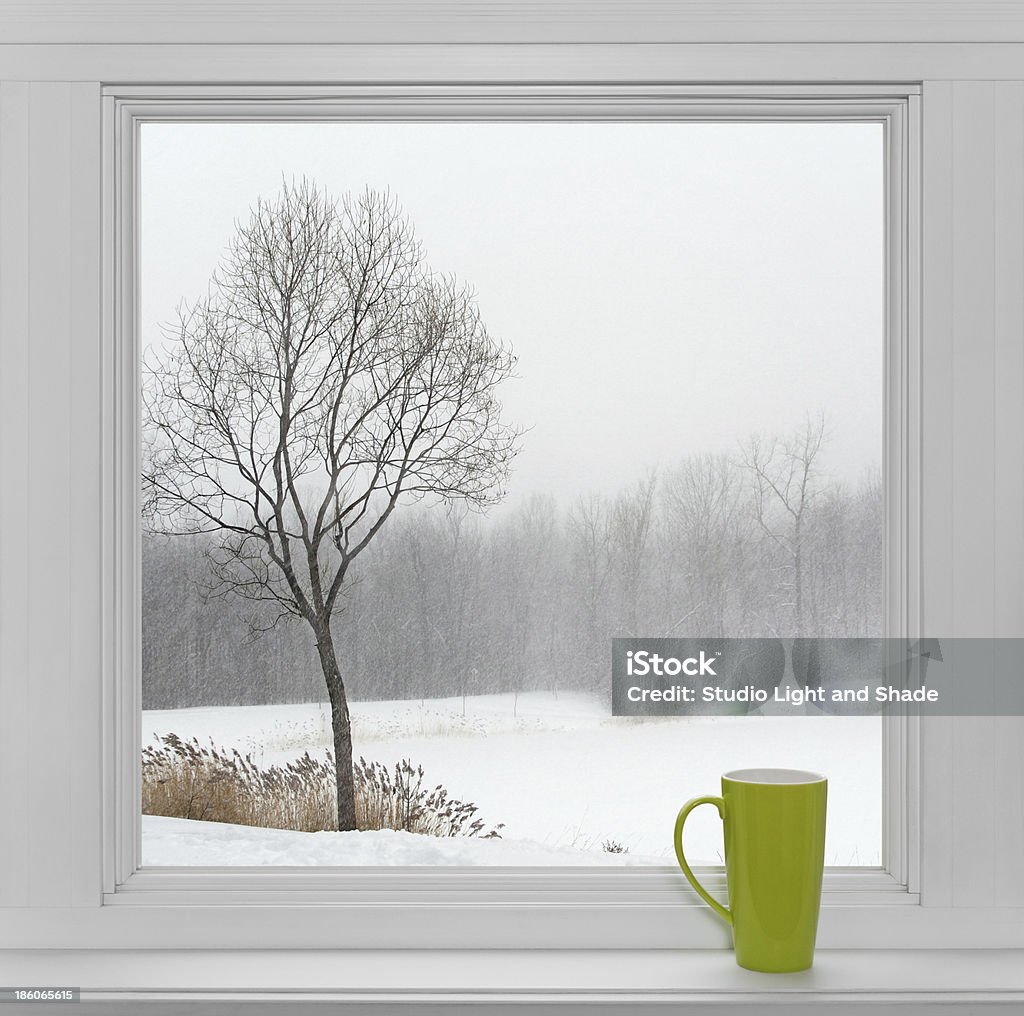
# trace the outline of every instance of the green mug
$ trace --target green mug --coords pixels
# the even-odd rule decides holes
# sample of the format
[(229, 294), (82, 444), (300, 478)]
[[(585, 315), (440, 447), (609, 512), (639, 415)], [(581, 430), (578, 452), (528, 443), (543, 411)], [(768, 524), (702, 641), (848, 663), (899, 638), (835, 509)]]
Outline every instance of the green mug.
[[(791, 769), (743, 769), (722, 775), (722, 797), (706, 796), (693, 799), (681, 808), (675, 824), (674, 843), (677, 860), (693, 888), (731, 927), (737, 964), (752, 970), (768, 972), (794, 972), (812, 966), (819, 912), (824, 862), (827, 780), (819, 774)], [(701, 804), (714, 804), (723, 820), (728, 908), (713, 898), (696, 879), (683, 853), (682, 838), (684, 823), (690, 812)]]

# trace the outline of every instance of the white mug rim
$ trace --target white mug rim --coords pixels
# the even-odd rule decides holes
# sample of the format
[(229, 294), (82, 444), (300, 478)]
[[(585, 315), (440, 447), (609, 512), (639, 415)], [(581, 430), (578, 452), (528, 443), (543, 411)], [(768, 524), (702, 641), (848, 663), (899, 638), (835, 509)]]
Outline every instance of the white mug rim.
[(828, 781), (824, 775), (811, 771), (787, 768), (756, 767), (732, 770), (723, 774), (722, 779), (730, 782), (764, 786), (793, 786), (812, 785)]

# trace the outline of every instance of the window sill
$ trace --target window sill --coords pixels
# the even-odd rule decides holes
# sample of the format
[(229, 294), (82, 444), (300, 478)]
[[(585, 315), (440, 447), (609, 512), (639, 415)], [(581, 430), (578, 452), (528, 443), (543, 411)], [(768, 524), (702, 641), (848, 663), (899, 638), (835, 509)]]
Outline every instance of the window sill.
[(10, 950), (0, 953), (0, 981), (10, 984), (81, 986), (84, 1002), (132, 1001), (134, 1012), (141, 1001), (202, 1000), (279, 1003), (326, 1001), (346, 1003), (353, 1011), (383, 1003), (467, 1005), (485, 1012), (490, 1005), (558, 1003), (560, 1014), (601, 1004), (629, 1004), (633, 1012), (667, 1004), (699, 1008), (711, 1001), (756, 1005), (768, 1001), (793, 1003), (942, 1001), (967, 1005), (1024, 1000), (1024, 950), (819, 950), (813, 970), (798, 974), (770, 975), (742, 970), (728, 950), (410, 951), (251, 950), (247, 951)]

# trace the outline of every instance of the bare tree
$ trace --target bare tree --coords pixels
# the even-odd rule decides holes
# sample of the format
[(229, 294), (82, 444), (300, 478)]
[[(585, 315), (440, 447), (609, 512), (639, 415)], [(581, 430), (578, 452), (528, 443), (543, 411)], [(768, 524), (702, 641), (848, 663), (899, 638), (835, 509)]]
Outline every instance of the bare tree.
[(663, 509), (689, 586), (693, 630), (704, 636), (724, 637), (729, 631), (728, 609), (731, 601), (740, 597), (748, 579), (742, 568), (745, 537), (741, 520), (742, 476), (736, 464), (725, 455), (704, 453), (687, 457), (666, 475), (662, 490)]
[(617, 633), (636, 638), (641, 634), (640, 608), (641, 593), (648, 571), (649, 546), (655, 508), (656, 474), (652, 471), (617, 495), (612, 505), (611, 518), (611, 540), (612, 556), (618, 581), (619, 613), (615, 627)]
[(743, 449), (743, 463), (752, 475), (755, 519), (759, 527), (786, 555), (793, 572), (793, 605), (796, 637), (802, 637), (804, 625), (804, 599), (805, 529), (808, 513), (820, 493), (816, 463), (825, 439), (826, 425), (824, 413), (814, 417), (808, 416), (803, 426), (784, 439), (763, 440), (759, 435), (752, 436)]
[(574, 628), (582, 634), (577, 641), (576, 667), (579, 673), (596, 672), (604, 658), (598, 646), (609, 629), (609, 590), (614, 566), (612, 513), (606, 501), (596, 494), (578, 497), (568, 514), (567, 526), (569, 537), (573, 587), (577, 590), (575, 598), (570, 600), (579, 616)]
[(447, 512), (440, 542), (449, 564), (444, 571), (439, 608), (443, 626), (443, 636), (446, 653), (446, 671), (453, 675), (462, 703), (462, 716), (466, 717), (466, 697), (478, 682), (481, 646), (480, 632), (476, 630), (474, 609), (480, 600), (482, 579), (483, 542), (476, 519), (470, 519), (467, 510), (453, 508)]
[(452, 279), (431, 274), (409, 224), (391, 197), (370, 192), (336, 203), (306, 182), (286, 187), (275, 201), (258, 201), (247, 224), (239, 226), (204, 300), (182, 310), (176, 332), (146, 361), (143, 400), (146, 422), (144, 498), (152, 525), (172, 534), (217, 533), (210, 559), (215, 590), (277, 605), (275, 618), (300, 617), (311, 627), (332, 710), (339, 830), (355, 829), (351, 729), (346, 689), (332, 628), (352, 562), (368, 547), (400, 503), (429, 497), (484, 506), (499, 499), (519, 434), (501, 422), (496, 390), (513, 369), (513, 355), (487, 335), (471, 292)]

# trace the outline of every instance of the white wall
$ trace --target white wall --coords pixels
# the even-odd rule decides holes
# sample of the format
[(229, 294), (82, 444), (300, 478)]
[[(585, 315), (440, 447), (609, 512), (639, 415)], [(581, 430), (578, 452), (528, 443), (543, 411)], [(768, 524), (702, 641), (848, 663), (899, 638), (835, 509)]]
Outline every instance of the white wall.
[[(1024, 17), (1004, 4), (976, 4), (992, 16), (981, 28), (955, 5), (906, 27), (926, 6), (908, 1), (890, 6), (904, 19), (864, 31), (898, 43), (863, 45), (842, 28), (834, 45), (728, 45), (744, 29), (741, 18), (714, 32), (702, 21), (709, 45), (490, 47), (189, 46), (195, 26), (185, 20), (172, 32), (138, 17), (118, 22), (116, 4), (107, 4), (109, 20), (61, 28), (56, 4), (38, 4), (38, 22), (17, 21), (0, 5), (5, 46), (0, 46), (0, 817), (0, 946), (42, 942), (59, 923), (64, 946), (100, 925), (71, 918), (100, 907), (103, 879), (99, 777), (103, 751), (101, 685), (105, 652), (101, 561), (109, 549), (110, 519), (101, 519), (101, 450), (110, 433), (99, 381), (111, 371), (101, 360), (100, 82), (507, 80), (642, 80), (923, 81), (923, 212), (922, 505), (923, 631), (942, 636), (1024, 636), (1024, 49)], [(935, 911), (913, 923), (925, 945), (929, 926), (968, 927), (976, 945), (1024, 944), (1024, 843), (1024, 722), (1019, 717), (929, 721), (923, 732), (922, 905)], [(829, 35), (814, 19), (790, 24), (791, 39)], [(931, 44), (937, 37), (1002, 39), (977, 46)], [(260, 21), (244, 41), (261, 42), (270, 30)], [(105, 45), (128, 36), (152, 45)], [(768, 17), (752, 40), (771, 38)]]
[(97, 906), (100, 896), (99, 816), (101, 596), (100, 221), (100, 91), (97, 83), (0, 82), (0, 597), (0, 838), (0, 904), (18, 907)]
[[(923, 93), (923, 402), (922, 499), (923, 631), (948, 636), (1024, 636), (1024, 178), (1024, 84), (1020, 81), (925, 81)], [(925, 812), (921, 838), (927, 845), (921, 892), (929, 905), (974, 906), (1024, 906), (1024, 813), (1020, 774), (1024, 771), (1024, 725), (1019, 717), (934, 719), (923, 730), (924, 753), (933, 763), (922, 772)], [(951, 800), (940, 793), (947, 781), (956, 788)]]

